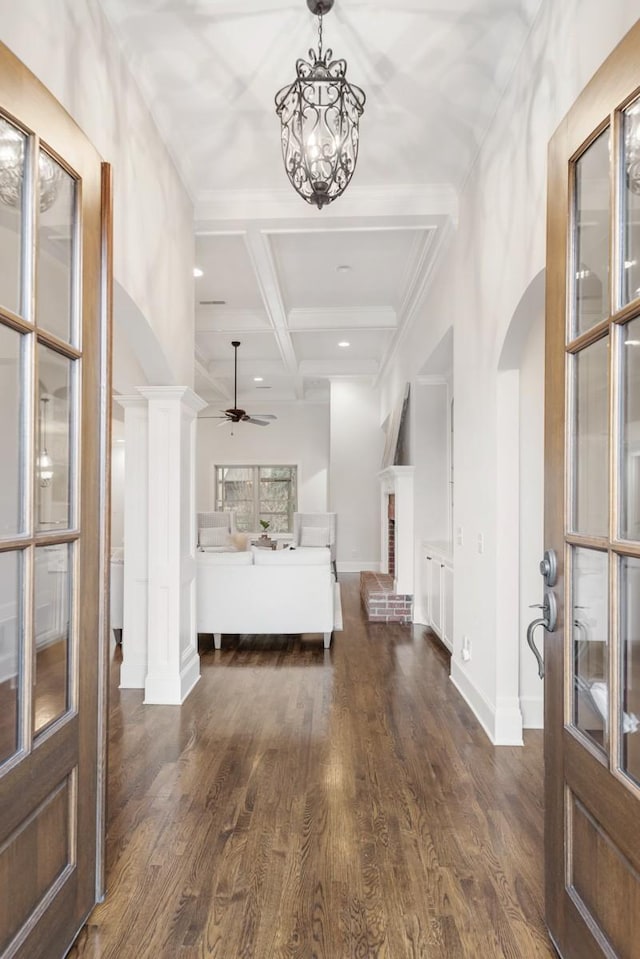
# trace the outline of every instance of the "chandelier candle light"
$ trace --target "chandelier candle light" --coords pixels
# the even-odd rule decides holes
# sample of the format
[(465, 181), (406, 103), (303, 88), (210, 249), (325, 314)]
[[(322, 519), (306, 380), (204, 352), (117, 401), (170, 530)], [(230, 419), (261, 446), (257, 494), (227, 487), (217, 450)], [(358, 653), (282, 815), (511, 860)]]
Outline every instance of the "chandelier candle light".
[(36, 461), (38, 475), (40, 486), (45, 488), (49, 486), (53, 477), (53, 462), (47, 450), (47, 409), (49, 401), (48, 397), (40, 397), (41, 410), (40, 425), (40, 435), (41, 449)]
[(294, 188), (303, 199), (321, 209), (343, 193), (350, 181), (356, 166), (359, 141), (359, 120), (364, 110), (365, 94), (361, 89), (349, 83), (346, 78), (347, 64), (345, 60), (332, 60), (332, 49), (323, 50), (323, 16), (332, 9), (334, 0), (306, 0), (308, 8), (318, 17), (318, 51), (309, 50), (309, 61), (300, 58), (296, 64), (296, 79), (275, 95), (276, 111), (281, 121), (281, 143), (286, 172)]
[[(27, 137), (9, 122), (0, 117), (0, 202), (11, 207), (20, 208), (22, 203), (23, 185), (25, 173), (26, 147)], [(40, 213), (45, 212), (52, 207), (57, 198), (63, 175), (62, 167), (41, 148), (38, 153), (38, 171), (39, 205)]]

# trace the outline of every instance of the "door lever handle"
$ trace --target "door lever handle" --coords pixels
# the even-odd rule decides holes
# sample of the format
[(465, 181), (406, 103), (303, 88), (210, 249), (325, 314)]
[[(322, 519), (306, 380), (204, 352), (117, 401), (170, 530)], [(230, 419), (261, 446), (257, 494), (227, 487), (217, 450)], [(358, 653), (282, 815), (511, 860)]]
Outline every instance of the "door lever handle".
[(539, 626), (543, 626), (547, 632), (554, 632), (557, 620), (557, 605), (555, 595), (548, 589), (544, 595), (544, 604), (533, 604), (528, 608), (540, 608), (543, 612), (543, 616), (532, 621), (527, 629), (527, 642), (536, 659), (538, 666), (538, 676), (543, 679), (545, 673), (544, 666), (544, 661), (541, 654), (534, 641), (534, 632)]
[(538, 674), (540, 678), (544, 678), (544, 661), (535, 643), (533, 636), (535, 629), (540, 626), (544, 626), (546, 628), (548, 621), (542, 618), (538, 618), (530, 623), (527, 629), (527, 642), (537, 661), (538, 667)]

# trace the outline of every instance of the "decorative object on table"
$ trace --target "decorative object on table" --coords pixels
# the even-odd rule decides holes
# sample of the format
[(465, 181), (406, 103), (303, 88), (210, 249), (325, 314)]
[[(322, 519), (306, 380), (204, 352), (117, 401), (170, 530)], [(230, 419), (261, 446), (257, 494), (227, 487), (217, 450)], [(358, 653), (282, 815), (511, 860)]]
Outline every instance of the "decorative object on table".
[(277, 543), (271, 540), (271, 538), (266, 534), (270, 526), (270, 522), (261, 518), (259, 522), (262, 529), (262, 532), (257, 543), (255, 544), (263, 548), (276, 549)]
[(323, 16), (333, 8), (334, 0), (307, 0), (307, 6), (318, 19), (318, 51), (309, 50), (309, 62), (299, 58), (296, 64), (296, 79), (275, 94), (276, 111), (281, 121), (281, 144), (286, 173), (296, 192), (307, 202), (321, 209), (343, 193), (351, 179), (356, 167), (359, 142), (359, 119), (363, 112), (366, 96), (360, 88), (346, 80), (347, 60), (332, 60), (333, 52), (330, 48), (323, 51)]
[(223, 420), (218, 426), (222, 426), (228, 423), (235, 424), (241, 422), (246, 422), (256, 425), (265, 426), (269, 425), (269, 421), (276, 420), (277, 416), (273, 414), (262, 413), (257, 417), (250, 414), (238, 407), (237, 394), (237, 370), (238, 348), (242, 343), (239, 341), (232, 341), (231, 344), (234, 349), (234, 404), (232, 408), (220, 412), (220, 415), (208, 416), (201, 416), (202, 419), (212, 418)]

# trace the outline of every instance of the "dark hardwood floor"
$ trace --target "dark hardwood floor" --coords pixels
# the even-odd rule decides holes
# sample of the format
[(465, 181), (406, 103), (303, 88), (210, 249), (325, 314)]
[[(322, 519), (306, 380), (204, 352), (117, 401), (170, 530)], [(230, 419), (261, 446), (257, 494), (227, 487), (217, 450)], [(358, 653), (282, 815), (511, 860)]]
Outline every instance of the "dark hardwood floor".
[(116, 690), (118, 650), (115, 654), (111, 720), (107, 899), (94, 912), (69, 956), (73, 959), (384, 959), (529, 959), (555, 956), (544, 929), (542, 879), (542, 742), (540, 733), (527, 734), (525, 748), (493, 748), (448, 679), (448, 655), (423, 627), (368, 625), (360, 613), (357, 577), (341, 575), (345, 629), (324, 652), (321, 637), (226, 637), (223, 650), (202, 653), (202, 678), (183, 707), (142, 707), (142, 693)]

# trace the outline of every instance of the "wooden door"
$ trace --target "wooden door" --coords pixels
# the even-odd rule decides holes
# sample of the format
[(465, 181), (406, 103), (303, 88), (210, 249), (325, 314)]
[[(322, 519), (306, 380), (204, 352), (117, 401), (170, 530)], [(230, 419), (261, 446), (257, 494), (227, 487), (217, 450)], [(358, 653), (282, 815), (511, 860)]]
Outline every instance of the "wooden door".
[(108, 173), (97, 154), (61, 107), (5, 46), (0, 45), (0, 466), (0, 957), (30, 959), (62, 959), (93, 905), (100, 885), (104, 697), (99, 577), (104, 576), (105, 455), (107, 430), (108, 344), (105, 319), (108, 286), (104, 262)]
[(548, 927), (564, 959), (588, 959), (605, 956), (632, 959), (640, 954), (640, 498), (638, 466), (640, 451), (640, 24), (625, 38), (589, 84), (552, 139), (549, 152), (546, 383), (545, 538), (558, 555), (559, 577), (553, 589), (559, 609), (557, 630), (546, 638), (545, 728), (546, 768), (546, 891)]

